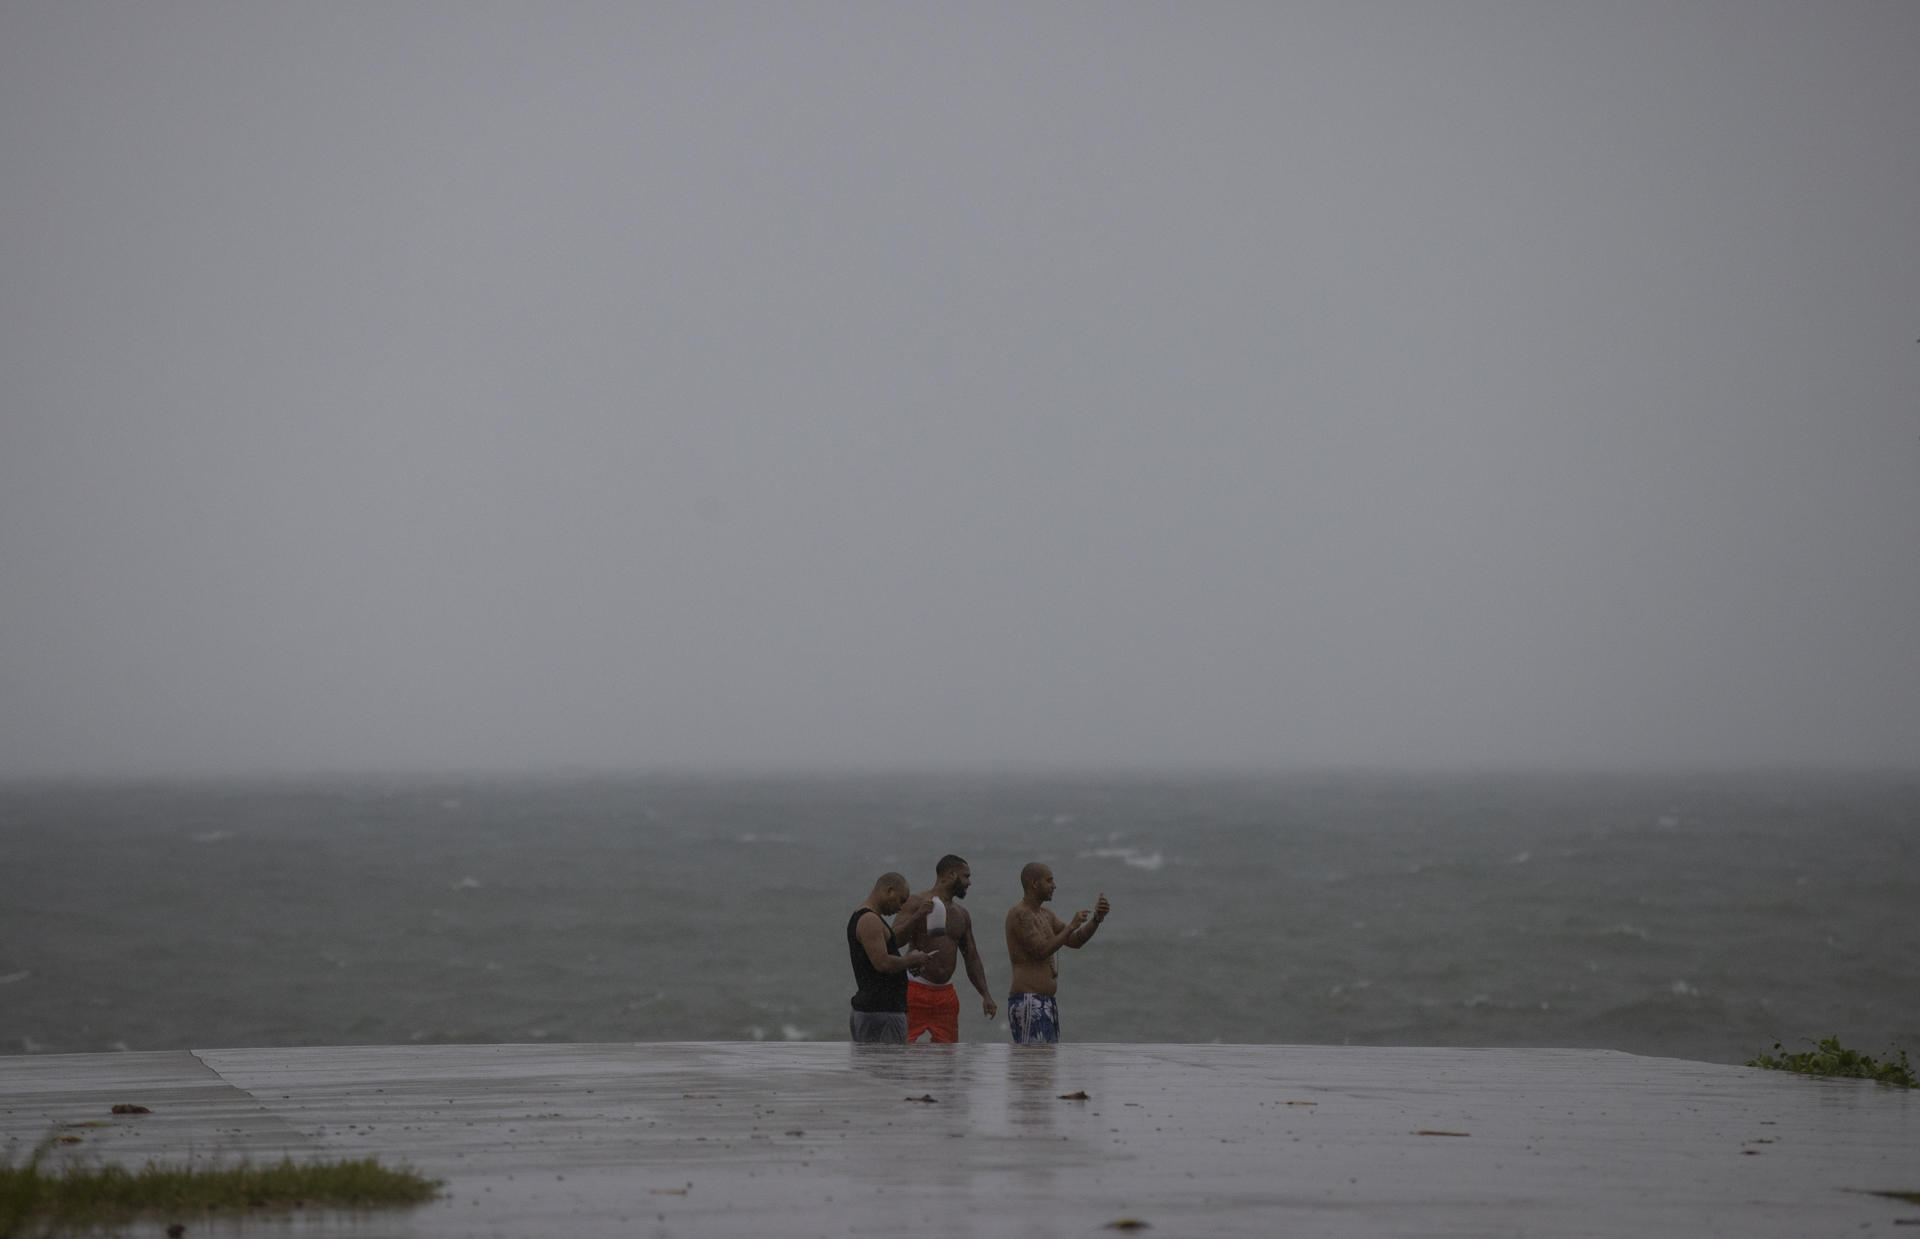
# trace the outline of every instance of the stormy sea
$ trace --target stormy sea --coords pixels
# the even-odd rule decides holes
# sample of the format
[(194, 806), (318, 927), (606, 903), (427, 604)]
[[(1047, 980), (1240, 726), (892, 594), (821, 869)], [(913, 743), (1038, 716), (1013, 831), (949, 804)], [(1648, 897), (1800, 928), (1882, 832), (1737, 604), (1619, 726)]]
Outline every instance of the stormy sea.
[[(1062, 953), (1062, 1037), (1075, 1041), (1594, 1047), (1729, 1063), (1830, 1035), (1869, 1053), (1920, 1046), (1920, 774), (1458, 775), (1335, 772), (1256, 776), (341, 777), (278, 781), (29, 781), (0, 784), (0, 1054), (360, 1043), (844, 1039), (851, 981), (844, 922), (880, 872), (898, 868), (923, 889), (944, 852), (970, 861), (976, 939), (997, 998), (1009, 973), (1002, 926), (1027, 860), (1054, 867), (1061, 918), (1107, 894), (1113, 914), (1085, 950)], [(963, 983), (962, 1039), (1006, 1040)]]

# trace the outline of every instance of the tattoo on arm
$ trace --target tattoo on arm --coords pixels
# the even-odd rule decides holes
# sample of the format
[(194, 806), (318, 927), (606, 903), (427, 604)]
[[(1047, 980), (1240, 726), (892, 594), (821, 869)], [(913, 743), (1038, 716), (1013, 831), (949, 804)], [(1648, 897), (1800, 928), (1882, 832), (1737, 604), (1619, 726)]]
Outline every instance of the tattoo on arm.
[(1036, 961), (1050, 957), (1060, 944), (1057, 940), (1066, 926), (1049, 911), (1044, 909), (1037, 911), (1023, 911), (1020, 918), (1019, 927), (1021, 941), (1029, 956)]
[(1030, 957), (1036, 959), (1043, 958), (1047, 953), (1047, 940), (1049, 936), (1041, 926), (1038, 914), (1028, 911), (1022, 911), (1019, 928), (1023, 946)]

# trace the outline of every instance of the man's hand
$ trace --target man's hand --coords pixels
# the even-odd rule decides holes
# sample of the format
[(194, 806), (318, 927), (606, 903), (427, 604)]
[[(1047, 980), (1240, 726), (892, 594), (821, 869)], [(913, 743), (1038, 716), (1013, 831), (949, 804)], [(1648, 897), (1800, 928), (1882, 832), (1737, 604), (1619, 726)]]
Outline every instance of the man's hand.
[(919, 969), (932, 960), (933, 956), (929, 953), (917, 950), (909, 950), (902, 955), (909, 971)]
[(1098, 897), (1092, 919), (1097, 923), (1104, 920), (1109, 912), (1110, 906), (1105, 894), (1101, 893)]
[(1088, 910), (1083, 909), (1074, 913), (1069, 923), (1068, 928), (1069, 932), (1075, 931), (1088, 919), (1091, 914)]
[(986, 1018), (990, 1020), (995, 1018), (997, 1014), (997, 1006), (993, 998), (989, 996), (983, 996), (982, 1005), (983, 1013)]

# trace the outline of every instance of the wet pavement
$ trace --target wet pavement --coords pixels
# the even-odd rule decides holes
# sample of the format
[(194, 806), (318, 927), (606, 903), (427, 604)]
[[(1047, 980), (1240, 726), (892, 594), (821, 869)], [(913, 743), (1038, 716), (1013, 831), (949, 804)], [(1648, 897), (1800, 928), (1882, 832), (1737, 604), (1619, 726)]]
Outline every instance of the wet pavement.
[[(278, 1213), (232, 1222), (183, 1217), (191, 1234), (449, 1236), (1014, 1235), (1563, 1236), (1920, 1234), (1920, 1206), (1873, 1192), (1920, 1192), (1920, 1091), (1601, 1051), (1158, 1045), (856, 1047), (821, 1043), (660, 1043), (627, 1045), (386, 1046), (0, 1057), (0, 1139), (14, 1159), (52, 1136), (50, 1158), (122, 1163), (378, 1157), (445, 1181), (436, 1203), (400, 1211)], [(112, 1114), (114, 1104), (146, 1105), (149, 1114)], [(125, 1232), (161, 1234), (167, 1218)]]

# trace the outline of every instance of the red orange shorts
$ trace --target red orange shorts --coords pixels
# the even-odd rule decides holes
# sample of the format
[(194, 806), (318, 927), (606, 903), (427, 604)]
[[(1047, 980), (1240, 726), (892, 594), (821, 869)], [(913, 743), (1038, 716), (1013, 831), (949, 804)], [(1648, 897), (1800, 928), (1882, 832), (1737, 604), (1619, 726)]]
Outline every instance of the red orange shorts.
[(907, 1041), (917, 1041), (923, 1032), (930, 1033), (932, 1041), (938, 1043), (957, 1043), (959, 1030), (959, 997), (953, 984), (933, 985), (911, 982), (908, 986), (908, 1018)]

